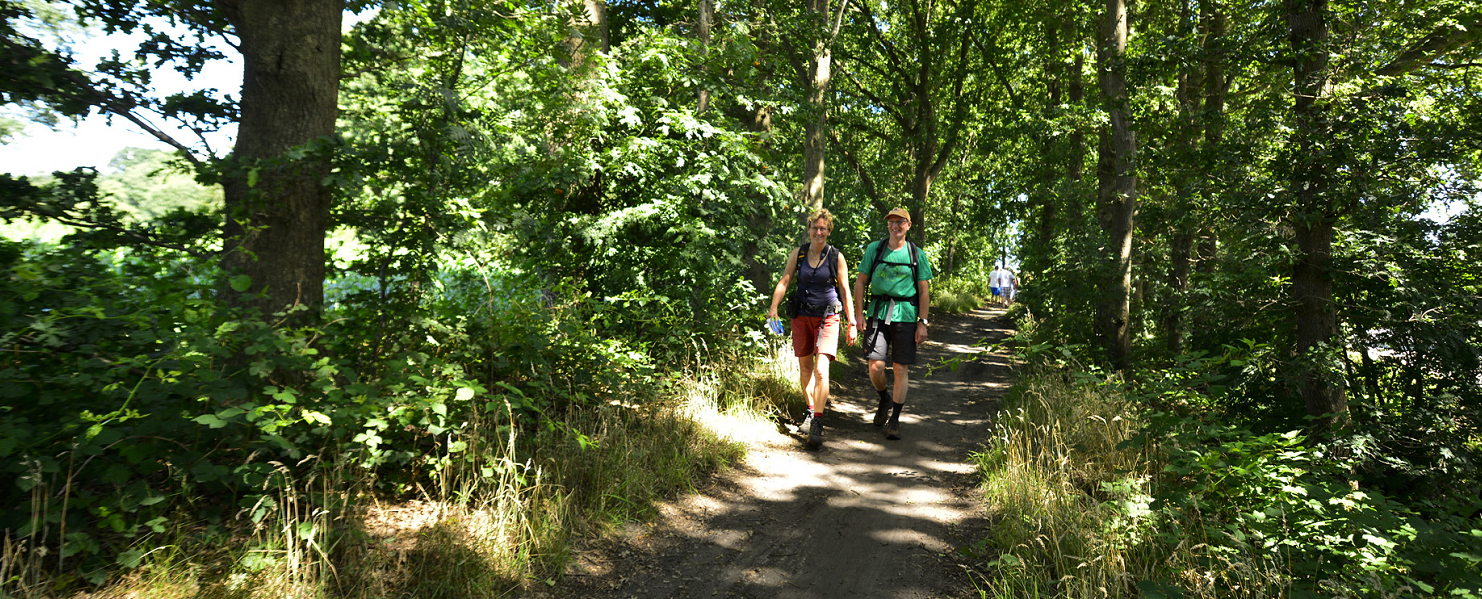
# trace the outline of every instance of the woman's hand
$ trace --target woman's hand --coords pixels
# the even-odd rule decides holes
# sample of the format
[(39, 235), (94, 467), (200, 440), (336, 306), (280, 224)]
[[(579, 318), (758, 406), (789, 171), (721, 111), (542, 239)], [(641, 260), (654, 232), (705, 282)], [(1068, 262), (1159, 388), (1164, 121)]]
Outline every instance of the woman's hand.
[(857, 338), (857, 335), (855, 327), (851, 325), (846, 327), (846, 344), (852, 346), (855, 342)]

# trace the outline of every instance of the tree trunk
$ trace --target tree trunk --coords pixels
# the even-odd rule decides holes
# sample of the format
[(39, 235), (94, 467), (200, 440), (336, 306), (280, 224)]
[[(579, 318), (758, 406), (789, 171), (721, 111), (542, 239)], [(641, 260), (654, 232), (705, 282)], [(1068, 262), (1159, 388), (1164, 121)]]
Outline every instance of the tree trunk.
[(1290, 223), (1294, 232), (1294, 264), (1291, 287), (1295, 308), (1295, 344), (1298, 379), (1307, 414), (1315, 418), (1318, 431), (1325, 431), (1346, 422), (1348, 410), (1344, 391), (1334, 366), (1334, 354), (1342, 349), (1333, 345), (1337, 329), (1337, 315), (1333, 300), (1331, 258), (1337, 212), (1331, 194), (1331, 115), (1327, 100), (1329, 94), (1327, 0), (1290, 0), (1288, 17), (1294, 62), (1294, 110), (1297, 144), (1292, 189), (1294, 204)]
[[(711, 32), (715, 9), (714, 0), (698, 0), (698, 36), (700, 41), (702, 58), (708, 56), (708, 50), (711, 39)], [(700, 88), (697, 93), (697, 113), (703, 113), (708, 109), (710, 101), (710, 92), (705, 86), (705, 80), (702, 78)]]
[[(1198, 230), (1198, 206), (1204, 194), (1205, 185), (1196, 184), (1203, 176), (1198, 145), (1202, 121), (1200, 107), (1205, 88), (1203, 80), (1209, 73), (1191, 60), (1182, 65), (1177, 77), (1176, 95), (1178, 102), (1179, 118), (1175, 137), (1180, 166), (1173, 172), (1177, 197), (1172, 217), (1166, 297), (1162, 307), (1161, 328), (1168, 356), (1175, 357), (1183, 353), (1185, 329), (1183, 317), (1186, 308), (1194, 232)], [(1180, 35), (1192, 35), (1194, 26), (1190, 0), (1183, 0), (1180, 13)], [(1207, 44), (1210, 38), (1201, 36)]]
[[(1225, 103), (1229, 85), (1226, 76), (1225, 62), (1227, 55), (1226, 45), (1227, 17), (1216, 1), (1200, 2), (1201, 18), (1205, 33), (1204, 54), (1206, 61), (1204, 65), (1204, 109), (1202, 114), (1205, 137), (1205, 163), (1210, 173), (1228, 172), (1223, 162)], [(1201, 230), (1196, 243), (1196, 269), (1203, 274), (1212, 274), (1217, 261), (1218, 233), (1214, 228), (1206, 225)]]
[(323, 304), (325, 268), (325, 238), (331, 195), (321, 182), (328, 173), (328, 163), (319, 152), (311, 151), (303, 158), (287, 156), (290, 150), (311, 148), (312, 143), (331, 137), (335, 130), (340, 72), (342, 0), (243, 0), (219, 3), (240, 41), (244, 72), (237, 139), (231, 159), (232, 168), (224, 179), (225, 241), (223, 265), (229, 277), (244, 275), (251, 279), (245, 293), (223, 286), (224, 299), (239, 305), (255, 307), (269, 314), (296, 304), (316, 308)]
[[(1066, 161), (1066, 178), (1063, 188), (1067, 197), (1065, 220), (1069, 231), (1079, 230), (1084, 220), (1085, 209), (1082, 200), (1081, 182), (1084, 177), (1085, 147), (1085, 131), (1078, 127), (1073, 130), (1068, 139), (1069, 151)], [(1084, 88), (1082, 76), (1085, 66), (1084, 53), (1078, 50), (1081, 46), (1080, 37), (1076, 36), (1077, 43), (1073, 45), (1074, 60), (1070, 70), (1068, 81), (1068, 99), (1071, 106), (1079, 107), (1084, 100)], [(1074, 23), (1072, 18), (1066, 17), (1065, 26), (1068, 31), (1074, 33)]]
[(1175, 235), (1170, 249), (1171, 259), (1168, 284), (1170, 293), (1169, 301), (1165, 308), (1163, 325), (1166, 348), (1170, 356), (1178, 356), (1184, 353), (1184, 329), (1182, 320), (1192, 262), (1193, 235), (1187, 231), (1180, 231)]
[[(810, 212), (823, 208), (827, 131), (827, 93), (831, 79), (832, 53), (826, 36), (820, 36), (813, 46), (809, 64), (806, 84), (807, 98), (812, 113), (811, 117), (805, 124), (804, 153), (804, 169), (799, 201)], [(808, 8), (822, 23), (828, 23), (830, 19), (829, 0), (808, 0)]]
[(585, 57), (592, 52), (608, 53), (610, 49), (605, 0), (572, 0), (576, 14), (570, 24), (571, 32), (562, 44), (566, 47), (566, 56), (559, 59), (559, 63), (568, 68), (573, 69), (579, 68), (585, 64)]
[(1099, 167), (1098, 220), (1104, 235), (1104, 256), (1098, 304), (1098, 325), (1104, 346), (1114, 369), (1123, 372), (1130, 364), (1131, 255), (1133, 226), (1137, 206), (1136, 141), (1132, 127), (1127, 90), (1125, 56), (1128, 27), (1125, 0), (1107, 0), (1098, 56), (1103, 103), (1110, 122), (1104, 133)]

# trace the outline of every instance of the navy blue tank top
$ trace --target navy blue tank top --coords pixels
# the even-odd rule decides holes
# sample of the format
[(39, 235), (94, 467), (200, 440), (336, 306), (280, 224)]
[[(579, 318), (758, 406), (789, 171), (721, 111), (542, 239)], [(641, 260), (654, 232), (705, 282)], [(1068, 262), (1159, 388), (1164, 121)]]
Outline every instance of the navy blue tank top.
[[(835, 281), (830, 276), (830, 269), (827, 260), (831, 258), (828, 248), (824, 248), (823, 259), (816, 268), (809, 264), (806, 254), (802, 259), (799, 274), (799, 284), (801, 304), (799, 315), (822, 316), (828, 312), (828, 307), (840, 301)], [(837, 260), (836, 254), (832, 259)]]

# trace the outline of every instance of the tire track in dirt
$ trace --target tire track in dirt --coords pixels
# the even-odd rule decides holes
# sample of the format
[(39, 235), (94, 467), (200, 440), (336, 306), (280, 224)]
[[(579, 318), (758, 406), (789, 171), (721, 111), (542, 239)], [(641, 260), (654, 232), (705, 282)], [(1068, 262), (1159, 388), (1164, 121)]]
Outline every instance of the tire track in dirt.
[(926, 364), (979, 350), (974, 343), (1004, 339), (1010, 326), (1001, 309), (981, 309), (970, 313), (938, 318), (912, 372), (911, 391), (901, 418), (903, 439), (889, 442), (870, 422), (876, 400), (856, 345), (833, 368), (833, 392), (823, 449), (809, 450), (791, 426), (773, 442), (751, 446), (744, 464), (714, 478), (706, 489), (661, 507), (663, 516), (653, 523), (631, 525), (614, 538), (600, 541), (581, 551), (563, 581), (531, 596), (659, 599), (693, 597), (816, 599), (842, 597), (946, 599), (976, 595), (957, 561), (956, 548), (975, 541), (985, 523), (968, 454), (980, 447), (998, 401), (1011, 382), (1007, 357), (993, 353), (964, 363), (956, 372), (943, 367), (926, 377)]

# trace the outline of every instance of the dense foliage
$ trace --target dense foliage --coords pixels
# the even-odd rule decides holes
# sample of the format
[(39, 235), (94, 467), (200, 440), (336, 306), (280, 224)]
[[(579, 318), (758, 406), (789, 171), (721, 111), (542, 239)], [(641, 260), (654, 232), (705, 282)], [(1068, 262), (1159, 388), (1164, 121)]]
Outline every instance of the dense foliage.
[[(176, 153), (127, 152), (101, 173), (87, 168), (33, 179), (0, 174), (0, 215), (13, 232), (40, 222), (69, 226), (65, 239), (0, 244), (0, 481), (0, 522), (36, 571), (97, 581), (138, 563), (162, 535), (217, 539), (283, 517), (286, 489), (339, 511), (363, 497), (472, 496), (473, 481), (496, 479), (536, 491), (542, 448), (596, 445), (575, 422), (578, 410), (613, 410), (624, 423), (657, 415), (683, 374), (703, 376), (758, 350), (761, 302), (810, 210), (826, 205), (837, 217), (832, 240), (852, 266), (883, 229), (879, 213), (904, 205), (953, 305), (967, 305), (996, 261), (1023, 265), (1021, 307), (1035, 322), (1031, 348), (1059, 347), (1132, 402), (1152, 486), (1105, 479), (1125, 512), (1145, 495), (1167, 545), (1205, 543), (1206, 553), (1280, 549), (1286, 587), (1333, 566), (1356, 593), (1364, 576), (1462, 590), (1472, 579), (1446, 576), (1476, 556), (1482, 321), (1479, 282), (1479, 15), (1474, 2), (986, 2), (691, 2), (448, 0), (348, 4), (361, 16), (337, 35), (339, 5), (316, 0), (313, 54), (335, 74), (265, 59), (260, 49), (298, 34), (255, 17), (264, 2), (0, 1), (0, 102), (9, 108), (0, 137), (21, 113), (45, 120), (97, 111), (160, 136)], [(150, 69), (165, 66), (189, 75), (235, 49), (246, 64), (325, 92), (309, 128), (261, 118), (288, 100), (257, 88), (166, 93), (152, 89)], [(74, 24), (142, 39), (138, 53), (78, 65), (54, 33)], [(209, 147), (207, 133), (240, 126), (235, 154)], [(1198, 587), (1164, 569), (1148, 594)], [(200, 140), (171, 139), (159, 122), (177, 121)]]

